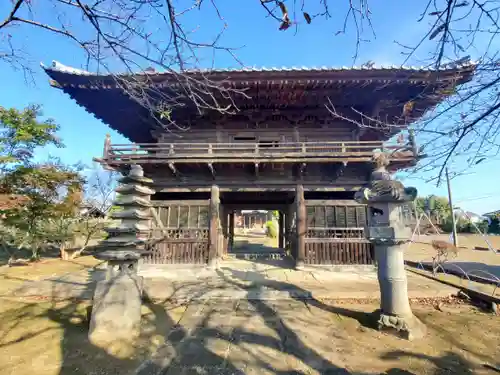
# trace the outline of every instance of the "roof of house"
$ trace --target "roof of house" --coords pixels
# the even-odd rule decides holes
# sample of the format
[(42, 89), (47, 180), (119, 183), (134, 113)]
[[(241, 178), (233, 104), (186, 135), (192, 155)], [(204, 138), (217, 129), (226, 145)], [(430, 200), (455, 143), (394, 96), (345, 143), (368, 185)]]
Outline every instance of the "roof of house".
[[(401, 118), (403, 107), (408, 102), (413, 102), (411, 120), (417, 119), (446, 96), (453, 94), (455, 87), (472, 79), (476, 64), (467, 64), (439, 70), (412, 67), (346, 68), (259, 68), (228, 70), (193, 70), (180, 75), (174, 72), (153, 72), (130, 75), (100, 75), (68, 67), (54, 61), (52, 67), (43, 67), (51, 79), (51, 85), (61, 89), (88, 111), (133, 142), (148, 142), (152, 140), (151, 131), (154, 127), (149, 110), (123, 91), (124, 82), (141, 82), (150, 89), (167, 95), (182, 94), (187, 82), (217, 82), (214, 86), (223, 87), (226, 92), (204, 86), (221, 106), (231, 106), (240, 114), (268, 111), (274, 113), (315, 111), (331, 118), (325, 107), (331, 101), (339, 111), (356, 111), (372, 115), (376, 109), (379, 118), (394, 122)], [(172, 115), (178, 121), (215, 114), (199, 114), (190, 101), (182, 99), (182, 108), (175, 109)]]
[(495, 210), (497, 211), (493, 211), (483, 214), (482, 216), (488, 217), (492, 217), (500, 214), (500, 210)]

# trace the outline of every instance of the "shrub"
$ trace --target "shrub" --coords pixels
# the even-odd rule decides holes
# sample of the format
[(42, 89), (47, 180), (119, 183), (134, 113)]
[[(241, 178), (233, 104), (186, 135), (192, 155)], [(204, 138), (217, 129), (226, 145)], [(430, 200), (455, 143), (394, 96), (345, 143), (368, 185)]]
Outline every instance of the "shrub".
[[(457, 233), (472, 233), (477, 234), (478, 232), (477, 228), (483, 233), (488, 233), (488, 222), (485, 221), (476, 223), (475, 225), (471, 223), (467, 220), (460, 218), (456, 221)], [(452, 226), (451, 217), (448, 217), (441, 225), (441, 229), (445, 232), (452, 232)]]
[(266, 222), (266, 235), (271, 238), (277, 238), (278, 234), (278, 224), (276, 221), (270, 220)]
[[(476, 223), (477, 228), (483, 233), (486, 234), (488, 233), (488, 226), (489, 226), (487, 221), (484, 221)], [(473, 226), (472, 225), (471, 232), (473, 233), (477, 233), (477, 229)]]

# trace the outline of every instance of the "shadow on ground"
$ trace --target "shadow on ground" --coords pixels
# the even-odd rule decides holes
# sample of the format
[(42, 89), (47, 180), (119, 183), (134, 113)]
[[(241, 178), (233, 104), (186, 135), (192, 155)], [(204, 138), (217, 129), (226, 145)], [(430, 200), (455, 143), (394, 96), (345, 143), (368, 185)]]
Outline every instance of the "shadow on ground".
[[(452, 351), (436, 356), (414, 352), (412, 344), (394, 338), (388, 339), (371, 329), (373, 322), (372, 314), (312, 299), (305, 301), (297, 298), (283, 301), (260, 300), (249, 297), (237, 300), (179, 303), (173, 300), (161, 301), (145, 300), (141, 336), (135, 345), (112, 348), (106, 351), (93, 345), (87, 338), (88, 329), (87, 302), (79, 299), (60, 301), (55, 300), (27, 302), (3, 298), (0, 316), (0, 373), (6, 374), (133, 374), (147, 375), (202, 374), (276, 374), (421, 374), (424, 367), (429, 374), (453, 373), (458, 374), (476, 374), (477, 364)], [(219, 277), (243, 289), (265, 288), (280, 291), (298, 289), (295, 285), (275, 281), (247, 286), (242, 283), (244, 275), (227, 267), (219, 271)], [(378, 358), (380, 371), (365, 361), (363, 352), (371, 346), (386, 348)], [(461, 341), (449, 338), (450, 345), (466, 351)], [(363, 331), (355, 335), (368, 339), (356, 342), (352, 329)], [(354, 357), (366, 365), (360, 365), (348, 358)], [(426, 365), (415, 370), (416, 361)], [(442, 335), (446, 333), (446, 327), (439, 327)], [(306, 319), (308, 312), (316, 317)], [(364, 366), (365, 370), (358, 371), (352, 370)], [(289, 304), (290, 309), (283, 308), (283, 304)]]

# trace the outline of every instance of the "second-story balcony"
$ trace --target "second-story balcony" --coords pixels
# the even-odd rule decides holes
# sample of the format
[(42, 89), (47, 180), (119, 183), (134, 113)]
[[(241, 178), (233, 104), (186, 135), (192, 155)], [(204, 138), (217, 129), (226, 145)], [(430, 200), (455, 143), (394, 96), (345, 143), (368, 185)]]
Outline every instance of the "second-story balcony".
[(416, 159), (414, 148), (411, 144), (405, 145), (386, 145), (382, 142), (376, 141), (348, 141), (314, 142), (268, 143), (156, 143), (130, 144), (112, 144), (107, 137), (105, 144), (103, 157), (95, 160), (110, 166), (137, 164), (204, 163), (289, 163), (340, 162), (344, 163), (357, 162), (370, 162), (374, 153), (382, 151), (387, 152), (392, 163), (402, 165), (412, 165)]

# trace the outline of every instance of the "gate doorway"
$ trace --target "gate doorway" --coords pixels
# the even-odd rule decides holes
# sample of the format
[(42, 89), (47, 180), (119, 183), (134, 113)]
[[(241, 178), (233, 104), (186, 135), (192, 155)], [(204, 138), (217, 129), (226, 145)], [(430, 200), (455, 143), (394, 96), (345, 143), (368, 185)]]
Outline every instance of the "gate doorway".
[(287, 246), (292, 231), (286, 229), (293, 202), (293, 195), (286, 192), (275, 193), (277, 192), (230, 192), (221, 194), (222, 224), (224, 242), (223, 260), (242, 259), (277, 263), (290, 263), (290, 250)]

